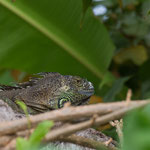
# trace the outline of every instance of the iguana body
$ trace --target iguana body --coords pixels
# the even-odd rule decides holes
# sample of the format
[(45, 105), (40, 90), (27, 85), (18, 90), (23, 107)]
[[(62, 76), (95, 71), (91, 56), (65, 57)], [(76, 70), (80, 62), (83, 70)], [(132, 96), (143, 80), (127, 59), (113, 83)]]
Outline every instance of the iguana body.
[(39, 73), (38, 76), (42, 76), (42, 78), (31, 78), (28, 82), (20, 83), (15, 86), (7, 86), (1, 85), (0, 98), (1, 99), (8, 102), (11, 107), (18, 111), (18, 107), (15, 103), (16, 100), (20, 100), (24, 102), (27, 106), (29, 110), (30, 113), (35, 113), (44, 112), (50, 110), (57, 109), (63, 107), (64, 103), (69, 102), (73, 105), (79, 105), (83, 104), (88, 101), (89, 97), (94, 94), (94, 89), (92, 84), (86, 80), (79, 77), (78, 76), (62, 75), (58, 73), (52, 73), (48, 72), (50, 73)]

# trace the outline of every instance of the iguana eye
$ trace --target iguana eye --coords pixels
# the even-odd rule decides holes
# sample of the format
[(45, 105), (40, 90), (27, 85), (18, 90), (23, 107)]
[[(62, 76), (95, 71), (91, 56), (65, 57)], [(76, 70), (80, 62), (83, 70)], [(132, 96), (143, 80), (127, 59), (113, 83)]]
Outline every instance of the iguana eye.
[(79, 83), (82, 81), (79, 79), (77, 79), (76, 82)]
[(62, 98), (58, 100), (58, 108), (62, 108), (63, 107), (65, 103), (71, 101), (67, 98)]
[(78, 77), (75, 81), (77, 85), (82, 85), (82, 80), (79, 78)]

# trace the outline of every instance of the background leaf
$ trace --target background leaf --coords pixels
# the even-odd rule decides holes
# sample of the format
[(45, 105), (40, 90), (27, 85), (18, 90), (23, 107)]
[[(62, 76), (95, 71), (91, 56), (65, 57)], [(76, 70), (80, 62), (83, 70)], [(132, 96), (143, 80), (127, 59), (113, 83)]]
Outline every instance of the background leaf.
[(11, 72), (8, 70), (2, 70), (0, 73), (0, 83), (3, 84), (11, 85), (12, 83), (13, 81), (14, 83), (14, 80), (11, 75)]
[(108, 67), (112, 57), (113, 53), (114, 47), (104, 26), (94, 16), (91, 9), (87, 10), (83, 26), (81, 31), (80, 28), (80, 23), (82, 8), (82, 1), (66, 0), (62, 1), (58, 0), (54, 0), (36, 1), (37, 0), (28, 1), (24, 0), (20, 1), (16, 1), (13, 3), (9, 0), (0, 0), (0, 20), (1, 24), (0, 28), (1, 32), (0, 41), (0, 60), (1, 68), (14, 68), (33, 73), (38, 72), (44, 71), (59, 72), (63, 74), (68, 74), (79, 75), (83, 77), (86, 77), (97, 85), (104, 76), (104, 74)]
[(125, 78), (120, 78), (115, 81), (112, 86), (108, 92), (104, 97), (103, 101), (113, 101), (116, 99), (114, 99), (116, 95), (120, 93), (121, 89), (122, 89), (124, 84), (129, 78), (130, 77), (123, 77)]
[(80, 29), (82, 27), (84, 18), (87, 10), (91, 5), (92, 4), (92, 0), (82, 0), (82, 13), (80, 25)]

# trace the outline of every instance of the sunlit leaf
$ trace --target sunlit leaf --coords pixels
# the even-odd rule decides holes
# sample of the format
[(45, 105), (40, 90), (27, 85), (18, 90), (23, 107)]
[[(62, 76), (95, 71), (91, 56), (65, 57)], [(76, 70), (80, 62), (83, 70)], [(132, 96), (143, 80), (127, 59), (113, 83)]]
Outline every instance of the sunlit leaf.
[(26, 140), (22, 138), (18, 137), (20, 138), (17, 138), (16, 145), (16, 149), (19, 150), (36, 150), (38, 149), (42, 139), (43, 139), (53, 125), (54, 125), (52, 121), (44, 121), (40, 123), (39, 123), (37, 127), (31, 135), (28, 140)]
[(18, 139), (17, 137), (16, 144), (16, 150), (29, 150), (29, 145), (27, 141), (27, 140), (24, 139), (19, 137)]
[(18, 100), (16, 100), (15, 103), (18, 104), (25, 114), (28, 121), (28, 129), (32, 128), (31, 127), (31, 124), (28, 111), (26, 104), (22, 101)]
[(52, 121), (43, 121), (45, 122), (40, 123), (34, 131), (30, 137), (29, 140), (30, 145), (33, 145), (38, 147), (41, 141), (48, 132), (50, 129), (54, 124)]
[(23, 111), (27, 114), (27, 107), (23, 101), (18, 100), (14, 101), (20, 106)]

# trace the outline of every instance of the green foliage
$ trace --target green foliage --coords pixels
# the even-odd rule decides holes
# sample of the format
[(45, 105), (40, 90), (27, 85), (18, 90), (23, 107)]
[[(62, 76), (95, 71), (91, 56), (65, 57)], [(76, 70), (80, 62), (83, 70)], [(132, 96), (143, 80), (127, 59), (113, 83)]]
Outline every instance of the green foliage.
[(28, 140), (26, 140), (22, 138), (17, 138), (16, 147), (17, 150), (37, 150), (39, 148), (40, 144), (41, 141), (53, 125), (53, 122), (51, 121), (45, 121), (41, 123), (39, 123), (39, 124), (32, 134), (31, 135)]
[(73, 1), (75, 0), (50, 0), (39, 1), (35, 0), (29, 1), (23, 0), (21, 1), (17, 0), (13, 3), (9, 0), (0, 0), (0, 18), (1, 24), (0, 31), (1, 29), (0, 44), (0, 60), (1, 68), (13, 68), (32, 73), (44, 71), (59, 72), (65, 74), (79, 75), (83, 77), (87, 78), (93, 82), (98, 86), (99, 82), (104, 76), (105, 71), (107, 70), (113, 55), (114, 47), (110, 39), (107, 31), (103, 24), (101, 24), (99, 20), (95, 18), (93, 14), (91, 9), (87, 9), (85, 17), (84, 17), (82, 29), (80, 29), (80, 23), (82, 12), (82, 0)]
[(117, 94), (119, 94), (122, 89), (124, 84), (129, 78), (130, 77), (123, 77), (125, 78), (120, 78), (116, 80), (113, 84), (112, 88), (110, 88), (110, 89), (105, 96), (103, 100), (104, 101), (114, 101)]
[(27, 141), (27, 140), (24, 139), (19, 137), (18, 139), (17, 137), (16, 144), (16, 150), (30, 150), (29, 145)]
[(18, 104), (25, 114), (27, 119), (28, 119), (28, 127), (30, 130), (30, 126), (31, 126), (28, 112), (26, 104), (22, 101), (18, 100), (14, 101), (17, 103), (15, 104)]
[(43, 138), (49, 130), (53, 125), (53, 122), (51, 121), (47, 121), (40, 123), (31, 136), (30, 135), (29, 141), (34, 145), (38, 145)]
[(99, 89), (102, 89), (104, 85), (108, 85), (106, 84), (110, 85), (108, 84), (113, 84), (113, 83), (115, 80), (114, 76), (109, 72), (108, 71), (105, 75), (105, 76), (101, 82), (99, 86)]
[(15, 102), (20, 106), (26, 115), (27, 116), (28, 116), (27, 107), (23, 101), (16, 100)]
[(5, 84), (9, 85), (10, 83), (11, 82), (15, 80), (13, 79), (9, 70), (3, 70), (1, 71), (0, 72), (0, 82), (1, 84)]
[(80, 24), (80, 27), (82, 27), (84, 18), (87, 10), (91, 5), (92, 4), (92, 0), (82, 0), (82, 16)]
[(87, 9), (91, 6), (92, 2), (92, 0), (82, 0), (82, 8), (83, 6), (82, 10), (84, 14), (86, 13)]
[(127, 117), (125, 118), (124, 123), (124, 143), (123, 150), (149, 150), (150, 148), (150, 115), (150, 104), (143, 109), (139, 109), (133, 112), (129, 113)]
[[(150, 0), (121, 0), (117, 1), (113, 0), (109, 0), (105, 1), (94, 2), (94, 8), (95, 10), (98, 6), (107, 9), (103, 14), (98, 15), (99, 19), (104, 23), (107, 28), (116, 47), (115, 56), (114, 54), (113, 60), (110, 67), (110, 71), (116, 76), (120, 78), (128, 76), (132, 77), (127, 81), (125, 82), (127, 87), (133, 89), (133, 98), (149, 98), (149, 92), (150, 88), (146, 85), (146, 78), (148, 83), (150, 78), (148, 71), (149, 67), (144, 65), (145, 69), (140, 68), (149, 60), (150, 48), (150, 17), (148, 14), (150, 7)], [(121, 90), (121, 96), (123, 90)], [(147, 77), (143, 80), (145, 76)]]

